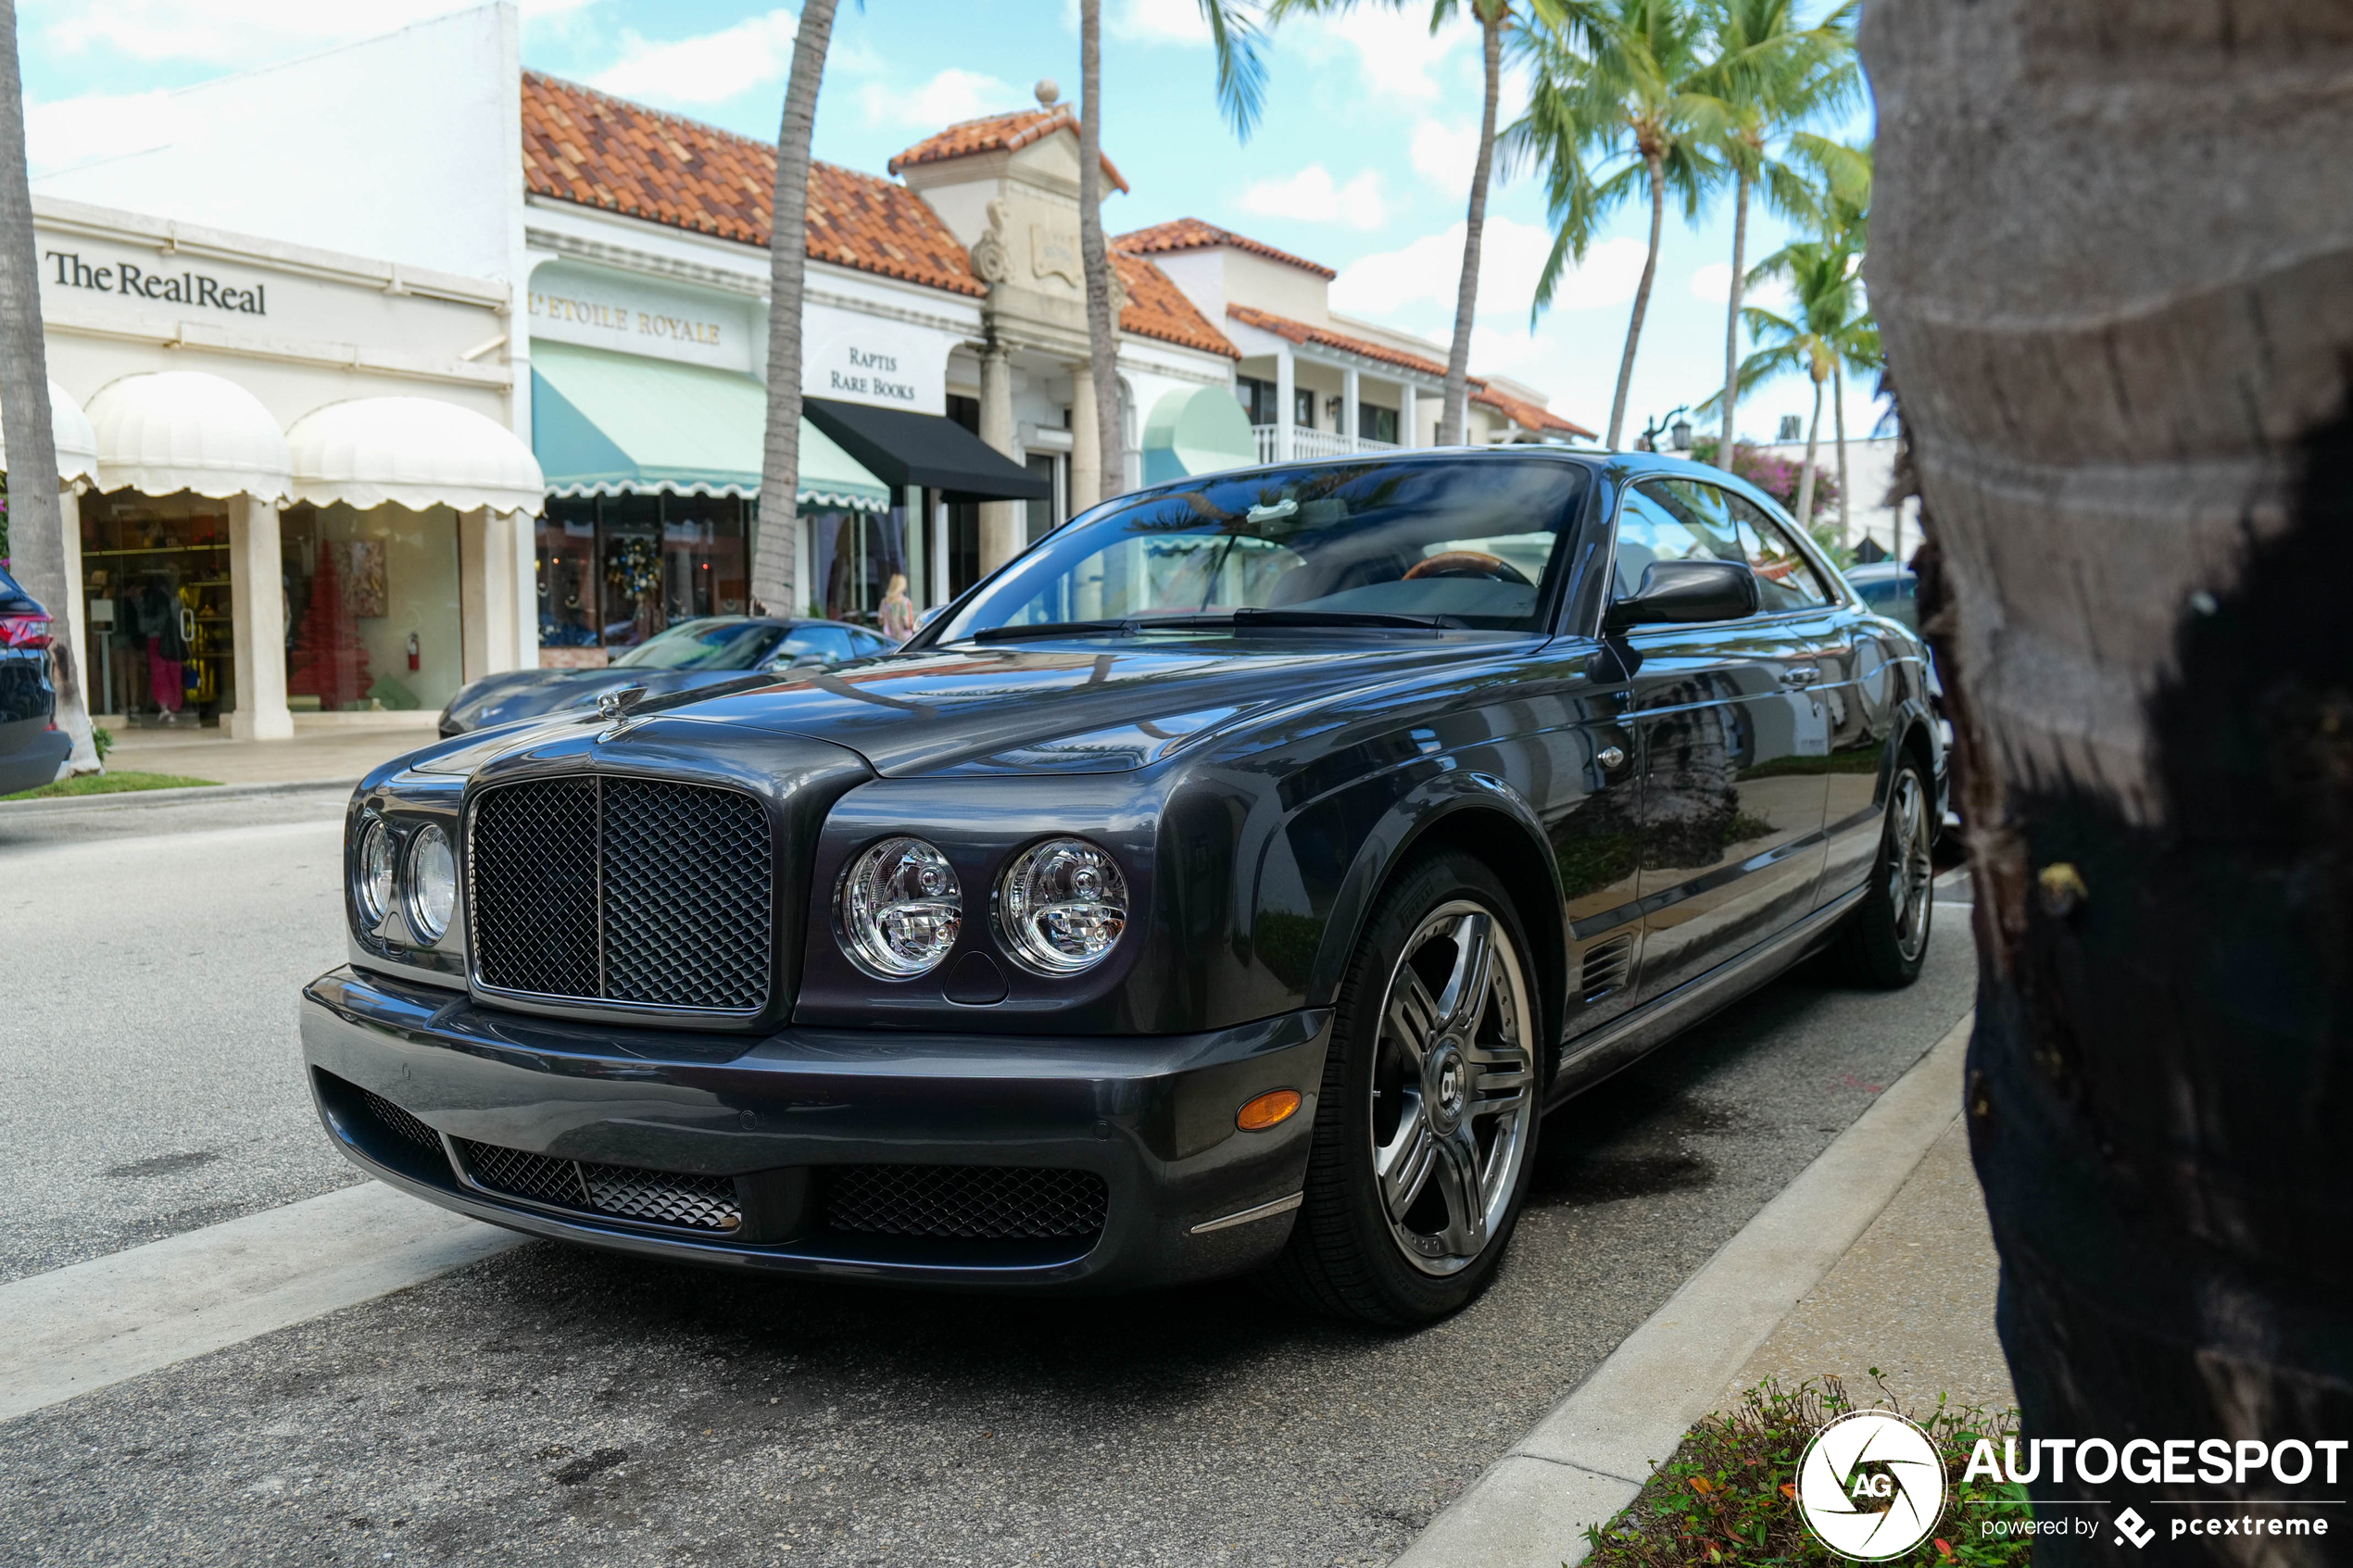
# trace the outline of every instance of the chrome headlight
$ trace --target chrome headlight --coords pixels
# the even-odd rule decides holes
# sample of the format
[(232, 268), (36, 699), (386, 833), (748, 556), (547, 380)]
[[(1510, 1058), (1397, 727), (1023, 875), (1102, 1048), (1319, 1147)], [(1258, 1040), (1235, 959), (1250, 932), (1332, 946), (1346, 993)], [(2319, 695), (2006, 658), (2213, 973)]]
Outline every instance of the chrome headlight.
[(1000, 884), (999, 916), (1012, 955), (1026, 966), (1048, 975), (1072, 975), (1098, 964), (1116, 944), (1127, 922), (1127, 894), (1123, 875), (1109, 852), (1083, 839), (1063, 837), (1035, 844), (1013, 859)]
[(390, 829), (381, 818), (370, 818), (363, 828), (353, 865), (351, 893), (363, 927), (371, 932), (380, 925), (392, 908), (395, 880), (395, 846)]
[(936, 968), (954, 946), (961, 927), (961, 887), (942, 851), (919, 838), (902, 835), (883, 839), (857, 856), (845, 872), (837, 895), (838, 935), (845, 953), (858, 967), (879, 979), (895, 980), (915, 978)]
[(448, 929), (456, 899), (456, 867), (453, 848), (447, 834), (437, 825), (426, 825), (416, 834), (409, 851), (406, 890), (406, 910), (411, 934), (422, 946), (435, 946)]

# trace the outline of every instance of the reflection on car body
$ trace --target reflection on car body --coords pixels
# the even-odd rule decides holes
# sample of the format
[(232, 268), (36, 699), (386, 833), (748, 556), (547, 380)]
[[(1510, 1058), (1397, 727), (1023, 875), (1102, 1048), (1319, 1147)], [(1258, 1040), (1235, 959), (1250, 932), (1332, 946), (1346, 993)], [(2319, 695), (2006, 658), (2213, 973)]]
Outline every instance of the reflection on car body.
[[(350, 807), (350, 962), (308, 988), (302, 1019), (313, 1088), (333, 1137), (363, 1168), (444, 1205), (531, 1232), (660, 1258), (987, 1288), (1131, 1287), (1258, 1269), (1305, 1304), (1400, 1324), (1452, 1311), (1488, 1279), (1517, 1218), (1542, 1112), (1810, 953), (1831, 946), (1868, 982), (1906, 984), (1929, 940), (1929, 839), (1943, 768), (1917, 635), (1868, 609), (1769, 500), (1735, 478), (1669, 458), (1546, 450), (1408, 452), (1205, 475), (1111, 501), (1047, 535), (887, 655), (828, 670), (764, 671), (604, 715), (573, 709), (430, 746), (372, 773)], [(456, 860), (420, 856), (438, 832)]]

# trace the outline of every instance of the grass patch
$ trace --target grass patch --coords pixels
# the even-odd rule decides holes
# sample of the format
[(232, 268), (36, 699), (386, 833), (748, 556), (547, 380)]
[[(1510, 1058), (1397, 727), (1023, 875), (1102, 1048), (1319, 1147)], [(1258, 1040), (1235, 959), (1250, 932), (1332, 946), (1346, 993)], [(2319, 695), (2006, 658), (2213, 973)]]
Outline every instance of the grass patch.
[(219, 781), (177, 775), (131, 771), (120, 771), (69, 778), (24, 792), (0, 797), (0, 800), (11, 801), (99, 795), (187, 787), (218, 786)]
[[(1771, 1379), (1745, 1392), (1732, 1412), (1709, 1416), (1690, 1431), (1671, 1460), (1655, 1470), (1634, 1501), (1606, 1526), (1589, 1530), (1589, 1568), (1764, 1568), (1764, 1564), (1834, 1568), (1844, 1563), (1806, 1530), (1796, 1509), (1793, 1483), (1805, 1447), (1821, 1424), (1857, 1407), (1835, 1376), (1785, 1389)], [(2031, 1562), (2031, 1537), (1986, 1537), (1981, 1528), (1986, 1520), (2031, 1518), (2025, 1486), (1961, 1480), (1976, 1439), (2014, 1434), (2014, 1415), (1994, 1418), (1974, 1408), (1949, 1410), (1941, 1397), (1933, 1411), (1901, 1411), (1891, 1397), (1878, 1404), (1908, 1416), (1928, 1433), (1944, 1461), (1948, 1492), (1946, 1514), (1926, 1542), (1894, 1562), (1924, 1568), (2017, 1568)]]

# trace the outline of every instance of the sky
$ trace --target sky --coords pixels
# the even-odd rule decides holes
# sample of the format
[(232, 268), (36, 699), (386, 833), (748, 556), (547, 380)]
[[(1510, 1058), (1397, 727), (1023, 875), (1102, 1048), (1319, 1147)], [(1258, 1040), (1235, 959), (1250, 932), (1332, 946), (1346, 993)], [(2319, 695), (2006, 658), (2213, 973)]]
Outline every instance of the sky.
[[(1104, 222), (1114, 234), (1190, 215), (1335, 267), (1332, 308), (1444, 342), (1450, 336), (1481, 89), (1478, 31), (1459, 21), (1431, 32), (1428, 6), (1365, 4), (1341, 18), (1286, 20), (1267, 40), (1265, 112), (1246, 139), (1223, 119), (1197, 0), (1104, 0), (1104, 148), (1132, 187), (1107, 199)], [(1033, 106), (1039, 79), (1056, 81), (1066, 103), (1079, 96), (1077, 0), (846, 0), (838, 15), (814, 132), (816, 157), (878, 174), (908, 144), (952, 121)], [(43, 123), (71, 99), (119, 99), (128, 119), (157, 92), (350, 42), (459, 7), (441, 0), (27, 0), (18, 7), (30, 138), (39, 163)], [(764, 140), (775, 136), (798, 13), (735, 0), (522, 0), (524, 65)], [(1544, 313), (1530, 320), (1534, 286), (1552, 238), (1538, 182), (1514, 169), (1491, 193), (1471, 369), (1512, 378), (1549, 394), (1553, 410), (1599, 432), (1605, 425), (1645, 245), (1646, 205), (1617, 213)], [(1671, 208), (1629, 395), (1626, 437), (1721, 388), (1732, 224), (1729, 196), (1688, 224)], [(1793, 376), (1743, 399), (1740, 435), (1770, 440), (1784, 415), (1811, 413), (1811, 383)], [(1772, 214), (1751, 212), (1752, 260), (1788, 236)], [(1849, 434), (1865, 433), (1873, 417), (1865, 388), (1850, 387)], [(1516, 72), (1504, 85), (1504, 123), (1526, 97)], [(1860, 140), (1869, 120), (1832, 129)]]

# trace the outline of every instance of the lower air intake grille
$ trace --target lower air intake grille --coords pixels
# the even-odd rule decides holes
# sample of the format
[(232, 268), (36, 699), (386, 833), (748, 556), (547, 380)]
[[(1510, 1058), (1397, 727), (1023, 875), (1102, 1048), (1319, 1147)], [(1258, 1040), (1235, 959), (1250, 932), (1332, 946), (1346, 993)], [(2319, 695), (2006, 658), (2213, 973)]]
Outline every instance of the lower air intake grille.
[(439, 1135), (415, 1116), (391, 1101), (374, 1093), (362, 1090), (361, 1096), (363, 1102), (378, 1120), (393, 1132), (438, 1156), (444, 1153)]
[(454, 1139), (473, 1182), (486, 1189), (546, 1204), (591, 1211), (646, 1223), (711, 1232), (733, 1232), (741, 1225), (741, 1214), (733, 1178), (667, 1173), (548, 1157), (464, 1139)]
[(1102, 1178), (1089, 1172), (1059, 1169), (961, 1166), (857, 1165), (832, 1167), (826, 1180), (825, 1220), (834, 1230), (886, 1235), (1004, 1239), (1089, 1236), (1102, 1231), (1107, 1209), (1107, 1187)]
[(1590, 1005), (1625, 985), (1630, 966), (1632, 938), (1630, 935), (1609, 939), (1589, 949), (1584, 956), (1581, 972), (1582, 999)]

